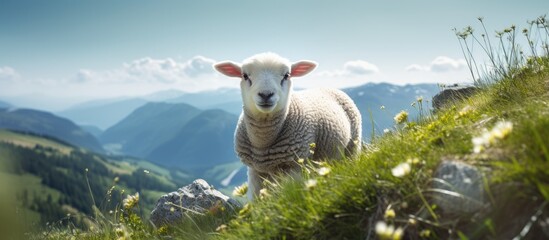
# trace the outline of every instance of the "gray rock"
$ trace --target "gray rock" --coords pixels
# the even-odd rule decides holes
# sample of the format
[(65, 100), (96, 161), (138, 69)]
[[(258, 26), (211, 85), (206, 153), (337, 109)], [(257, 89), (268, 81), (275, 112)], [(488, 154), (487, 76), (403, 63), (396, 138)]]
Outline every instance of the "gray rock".
[(152, 212), (151, 211), (150, 221), (157, 227), (165, 225), (171, 225), (183, 221), (185, 215), (202, 214), (211, 210), (224, 208), (227, 211), (234, 211), (242, 207), (240, 203), (216, 190), (203, 179), (197, 179), (190, 184), (177, 190), (176, 192), (172, 192), (165, 195), (161, 196)]
[(481, 209), (485, 202), (485, 193), (482, 174), (480, 172), (476, 167), (462, 162), (445, 160), (438, 167), (434, 174), (432, 189), (433, 194), (432, 199), (435, 204), (446, 214), (455, 214), (472, 213)]
[(452, 87), (443, 90), (433, 97), (432, 104), (434, 110), (439, 110), (450, 103), (459, 100), (469, 97), (477, 91), (479, 87), (471, 86), (458, 86), (456, 85)]

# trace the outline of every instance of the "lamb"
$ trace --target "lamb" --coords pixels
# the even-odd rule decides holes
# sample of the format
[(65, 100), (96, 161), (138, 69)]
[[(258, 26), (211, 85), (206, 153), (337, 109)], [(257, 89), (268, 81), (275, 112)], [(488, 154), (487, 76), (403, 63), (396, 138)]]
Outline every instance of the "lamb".
[[(337, 89), (313, 89), (293, 92), (292, 87), (293, 77), (301, 77), (313, 71), (317, 66), (316, 62), (303, 60), (293, 63), (273, 53), (262, 53), (248, 58), (241, 64), (229, 61), (220, 62), (214, 65), (215, 70), (227, 76), (241, 78), (240, 84), (243, 103), (243, 109), (235, 133), (235, 150), (240, 159), (248, 168), (248, 196), (252, 199), (264, 186), (263, 180), (272, 180), (276, 176), (283, 174), (295, 174), (301, 172), (297, 159), (310, 159), (318, 161), (332, 159), (340, 159), (360, 152), (362, 144), (361, 137), (361, 116), (356, 106), (349, 96)], [(312, 143), (316, 144), (314, 152), (309, 151)]]

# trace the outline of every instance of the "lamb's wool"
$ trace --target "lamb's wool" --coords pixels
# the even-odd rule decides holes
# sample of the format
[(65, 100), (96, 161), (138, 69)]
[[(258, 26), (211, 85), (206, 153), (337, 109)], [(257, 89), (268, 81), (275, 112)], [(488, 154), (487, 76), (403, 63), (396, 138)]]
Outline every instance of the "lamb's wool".
[[(286, 112), (263, 119), (256, 119), (244, 110), (241, 116), (235, 135), (235, 149), (242, 162), (250, 167), (249, 171), (254, 171), (249, 175), (257, 175), (261, 178), (271, 179), (275, 175), (282, 173), (295, 171), (299, 167), (296, 161), (300, 158), (310, 158), (314, 160), (337, 159), (359, 152), (361, 147), (361, 116), (353, 101), (344, 93), (335, 89), (314, 89), (296, 92), (291, 95), (289, 107)], [(310, 143), (316, 144), (314, 155), (310, 155)], [(261, 188), (260, 183), (249, 183), (254, 187)], [(251, 141), (251, 139), (258, 139), (258, 141)]]

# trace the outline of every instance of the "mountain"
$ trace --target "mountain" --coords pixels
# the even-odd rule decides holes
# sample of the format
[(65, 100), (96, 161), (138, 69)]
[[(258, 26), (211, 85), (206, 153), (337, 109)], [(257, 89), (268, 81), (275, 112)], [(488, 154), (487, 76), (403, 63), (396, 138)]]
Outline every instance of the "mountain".
[(370, 83), (352, 88), (343, 89), (353, 100), (361, 112), (363, 124), (363, 138), (368, 139), (372, 133), (372, 121), (376, 134), (382, 133), (384, 129), (391, 129), (395, 124), (393, 117), (402, 110), (409, 112), (409, 118), (414, 119), (418, 117), (419, 113), (419, 108), (417, 102), (415, 107), (411, 105), (420, 95), (424, 99), (422, 103), (423, 113), (428, 113), (431, 106), (431, 100), (440, 90), (437, 84), (419, 84), (399, 86), (386, 83), (380, 83), (378, 84)]
[[(76, 148), (63, 142), (38, 136), (4, 130), (0, 130), (0, 175), (3, 181), (1, 186), (10, 186), (14, 192), (13, 194), (17, 199), (17, 210), (29, 226), (38, 223), (43, 226), (46, 222), (70, 222), (78, 226), (86, 225), (86, 220), (81, 215), (94, 215), (94, 205), (106, 216), (110, 216), (108, 211), (117, 209), (117, 205), (121, 204), (121, 197), (139, 192), (140, 196), (140, 205), (143, 214), (148, 215), (159, 197), (164, 193), (172, 191), (191, 182), (194, 178), (186, 172), (173, 169), (167, 169), (143, 160), (133, 158), (106, 156)], [(69, 212), (73, 217), (66, 217)]]
[(0, 109), (3, 108), (11, 108), (12, 106), (12, 105), (6, 102), (2, 101), (0, 101)]
[(223, 88), (221, 89), (213, 90), (194, 93), (186, 93), (176, 98), (166, 100), (167, 102), (174, 103), (186, 103), (201, 109), (211, 109), (216, 108), (216, 106), (222, 105), (228, 103), (240, 103), (240, 110), (241, 108), (241, 98), (240, 89), (232, 88)]
[(146, 158), (159, 164), (167, 166), (183, 167), (186, 169), (207, 169), (213, 166), (238, 160), (234, 151), (234, 134), (235, 128), (238, 118), (234, 115), (221, 110), (213, 109), (215, 110), (205, 110), (193, 118), (180, 129), (176, 133), (173, 137), (163, 144), (154, 149)]
[[(209, 181), (219, 183), (241, 166), (234, 152), (234, 130), (238, 119), (236, 115), (220, 110), (200, 110), (190, 105), (182, 103), (157, 103), (151, 102), (137, 109), (117, 124), (106, 130), (101, 136), (100, 140), (108, 151), (115, 154), (130, 155), (146, 159), (163, 166), (185, 169), (191, 171), (198, 177), (202, 177)], [(215, 167), (219, 167), (214, 175), (211, 170)], [(225, 168), (217, 166), (228, 164)], [(225, 182), (235, 183), (230, 179)], [(238, 166), (230, 164), (236, 162)]]
[(200, 110), (187, 104), (153, 103), (148, 103), (134, 111), (118, 123), (106, 130), (102, 135), (100, 139), (103, 144), (109, 149), (115, 150), (124, 154), (140, 157), (147, 157), (154, 149), (175, 137), (178, 130), (194, 117), (200, 113)]
[(91, 125), (99, 127), (101, 129), (106, 129), (112, 126), (132, 112), (134, 110), (148, 102), (147, 100), (139, 98), (124, 98), (118, 99), (112, 99), (92, 101), (77, 105), (71, 108), (57, 113), (61, 116), (68, 118), (80, 125)]
[(14, 130), (24, 132), (30, 132), (35, 134), (49, 136), (77, 146), (82, 147), (98, 152), (103, 152), (103, 148), (96, 138), (69, 120), (64, 118), (59, 117), (51, 113), (47, 112), (29, 109), (0, 109), (0, 128)]
[(96, 126), (92, 125), (80, 125), (81, 128), (91, 134), (95, 137), (99, 139), (103, 132), (104, 131)]
[(193, 93), (187, 93), (177, 90), (166, 90), (135, 98), (130, 98), (126, 97), (107, 99), (95, 100), (82, 103), (63, 111), (57, 112), (58, 115), (68, 118), (80, 125), (93, 125), (102, 129), (106, 129), (114, 125), (123, 119), (136, 109), (149, 102), (186, 103), (201, 109), (220, 109), (228, 111), (235, 114), (240, 114), (242, 103), (241, 105), (240, 89), (235, 89), (225, 88), (216, 90)]

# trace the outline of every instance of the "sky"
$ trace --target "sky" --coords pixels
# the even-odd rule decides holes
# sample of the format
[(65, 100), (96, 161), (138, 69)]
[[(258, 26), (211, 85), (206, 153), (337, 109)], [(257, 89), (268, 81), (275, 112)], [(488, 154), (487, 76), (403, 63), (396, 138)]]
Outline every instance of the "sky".
[(239, 80), (225, 77), (211, 70), (214, 62), (225, 60), (240, 61), (260, 52), (275, 52), (293, 62), (304, 59), (316, 61), (320, 66), (306, 77), (292, 79), (296, 88), (327, 87), (345, 88), (370, 83), (387, 82), (395, 84), (435, 83), (448, 84), (471, 81), (458, 41), (452, 29), (461, 29), (469, 25), (479, 29), (477, 17), (482, 17), (491, 33), (513, 25), (525, 26), (527, 21), (549, 12), (549, 0), (514, 1), (510, 0), (466, 0), (454, 1), (444, 0), (340, 1), (318, 0), (245, 1), (211, 0), (191, 1), (113, 0), (0, 0), (0, 99), (16, 105), (58, 110), (92, 99), (146, 95), (162, 90), (176, 90), (192, 92), (239, 86)]

